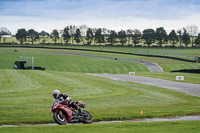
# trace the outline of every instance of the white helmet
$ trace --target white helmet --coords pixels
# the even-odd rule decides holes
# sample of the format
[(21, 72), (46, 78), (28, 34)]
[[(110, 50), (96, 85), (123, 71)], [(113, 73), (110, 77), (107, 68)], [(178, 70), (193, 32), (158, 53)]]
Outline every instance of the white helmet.
[(59, 97), (60, 91), (56, 89), (56, 90), (53, 91), (52, 94), (55, 99)]

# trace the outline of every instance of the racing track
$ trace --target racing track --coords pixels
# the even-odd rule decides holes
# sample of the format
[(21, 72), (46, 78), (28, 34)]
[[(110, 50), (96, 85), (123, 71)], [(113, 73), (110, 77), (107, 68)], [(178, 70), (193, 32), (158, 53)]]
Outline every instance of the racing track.
[(178, 91), (181, 92), (183, 92), (187, 94), (196, 96), (200, 96), (200, 85), (198, 84), (185, 83), (172, 81), (160, 79), (145, 77), (139, 76), (127, 75), (111, 74), (89, 74), (91, 75), (103, 77), (113, 79), (113, 80), (117, 80), (129, 82), (134, 82), (149, 85), (165, 88)]

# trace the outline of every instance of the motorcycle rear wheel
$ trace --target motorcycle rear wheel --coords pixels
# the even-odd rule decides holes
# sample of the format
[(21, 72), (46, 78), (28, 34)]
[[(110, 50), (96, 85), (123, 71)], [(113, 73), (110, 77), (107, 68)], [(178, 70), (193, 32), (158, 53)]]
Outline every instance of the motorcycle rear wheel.
[(58, 113), (57, 111), (53, 113), (53, 117), (55, 122), (60, 125), (66, 125), (67, 123), (67, 117), (62, 113), (60, 116), (59, 111)]
[(85, 124), (89, 124), (93, 122), (92, 116), (91, 115), (88, 111), (84, 110), (82, 110), (82, 114), (83, 118), (82, 122)]

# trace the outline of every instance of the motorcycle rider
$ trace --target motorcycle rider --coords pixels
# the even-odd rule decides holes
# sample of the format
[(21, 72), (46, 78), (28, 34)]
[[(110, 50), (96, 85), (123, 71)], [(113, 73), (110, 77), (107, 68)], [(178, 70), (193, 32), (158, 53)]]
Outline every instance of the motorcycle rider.
[(69, 105), (77, 110), (78, 110), (78, 111), (81, 116), (81, 110), (79, 106), (73, 101), (72, 101), (70, 96), (64, 93), (65, 94), (61, 94), (59, 90), (55, 89), (52, 93), (52, 94), (55, 100), (56, 98), (59, 102), (61, 104), (69, 103)]

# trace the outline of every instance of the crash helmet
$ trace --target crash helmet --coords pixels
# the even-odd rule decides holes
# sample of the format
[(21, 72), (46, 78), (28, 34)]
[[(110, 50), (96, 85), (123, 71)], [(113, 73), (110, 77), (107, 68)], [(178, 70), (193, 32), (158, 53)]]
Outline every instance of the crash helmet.
[(60, 91), (56, 89), (52, 92), (52, 94), (55, 99), (59, 97), (60, 93)]

